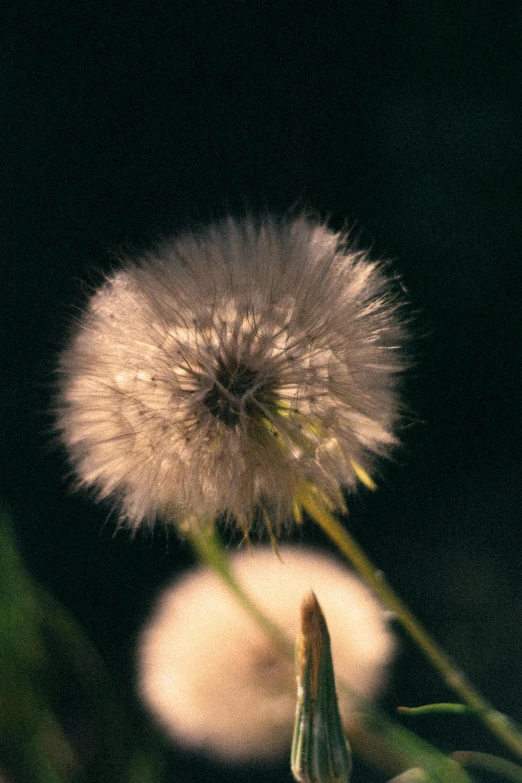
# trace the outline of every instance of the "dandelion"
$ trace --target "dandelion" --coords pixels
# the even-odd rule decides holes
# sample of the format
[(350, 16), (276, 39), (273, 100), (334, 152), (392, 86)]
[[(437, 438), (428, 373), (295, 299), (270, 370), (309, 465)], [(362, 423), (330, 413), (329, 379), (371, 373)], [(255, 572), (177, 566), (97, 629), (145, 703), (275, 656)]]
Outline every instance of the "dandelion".
[[(232, 761), (267, 760), (281, 755), (290, 748), (296, 708), (295, 665), (244, 610), (212, 571), (198, 567), (164, 592), (140, 638), (137, 655), (139, 686), (143, 700), (165, 731), (182, 745)], [(231, 559), (233, 573), (260, 608), (294, 641), (298, 635), (302, 597), (312, 589), (320, 602), (330, 631), (333, 660), (337, 681), (346, 683), (348, 689), (339, 690), (339, 709), (348, 733), (355, 722), (356, 696), (373, 699), (382, 687), (394, 647), (394, 639), (388, 628), (386, 613), (372, 594), (354, 574), (328, 556), (302, 548), (282, 545), (280, 549), (281, 562), (267, 546), (237, 553)]]
[(224, 515), (248, 533), (256, 522), (270, 524), (276, 531), (301, 513), (295, 500), (300, 486), (311, 487), (334, 508), (343, 508), (342, 488), (353, 490), (359, 478), (369, 483), (376, 455), (387, 455), (396, 441), (393, 432), (398, 416), (396, 376), (402, 364), (398, 348), (402, 331), (394, 298), (380, 264), (349, 248), (343, 236), (306, 217), (285, 220), (268, 217), (262, 221), (232, 219), (166, 243), (137, 261), (127, 261), (93, 294), (59, 363), (58, 426), (80, 486), (93, 489), (99, 499), (111, 498), (131, 527), (160, 518), (212, 520)]

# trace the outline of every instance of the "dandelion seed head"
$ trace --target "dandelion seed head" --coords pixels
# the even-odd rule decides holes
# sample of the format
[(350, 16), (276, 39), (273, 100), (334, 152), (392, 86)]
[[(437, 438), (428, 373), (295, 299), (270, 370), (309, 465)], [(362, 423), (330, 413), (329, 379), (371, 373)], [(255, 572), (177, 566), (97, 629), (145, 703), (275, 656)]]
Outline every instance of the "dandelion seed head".
[[(297, 699), (294, 661), (284, 655), (264, 633), (212, 571), (197, 567), (161, 595), (140, 637), (137, 654), (139, 688), (143, 701), (167, 734), (183, 745), (233, 761), (274, 758), (286, 752), (290, 746)], [(382, 688), (395, 645), (384, 610), (365, 585), (349, 570), (327, 556), (304, 548), (281, 545), (279, 561), (268, 546), (238, 553), (231, 558), (231, 566), (236, 577), (263, 612), (293, 640), (298, 636), (302, 598), (312, 589), (320, 602), (329, 628), (341, 715), (348, 734), (356, 722), (357, 708), (353, 694), (368, 699), (376, 698)], [(342, 681), (349, 689), (339, 687)]]
[(269, 513), (276, 532), (291, 518), (296, 490), (306, 481), (338, 506), (342, 488), (353, 489), (358, 479), (354, 464), (371, 473), (376, 455), (387, 455), (396, 442), (393, 432), (398, 416), (396, 377), (403, 365), (399, 349), (403, 332), (388, 282), (379, 264), (346, 246), (341, 235), (303, 216), (292, 220), (230, 220), (168, 242), (136, 261), (126, 261), (92, 296), (59, 363), (58, 426), (80, 485), (94, 490), (99, 498), (111, 498), (121, 510), (121, 518), (134, 527), (161, 517), (213, 519), (223, 514), (248, 532), (262, 509)]

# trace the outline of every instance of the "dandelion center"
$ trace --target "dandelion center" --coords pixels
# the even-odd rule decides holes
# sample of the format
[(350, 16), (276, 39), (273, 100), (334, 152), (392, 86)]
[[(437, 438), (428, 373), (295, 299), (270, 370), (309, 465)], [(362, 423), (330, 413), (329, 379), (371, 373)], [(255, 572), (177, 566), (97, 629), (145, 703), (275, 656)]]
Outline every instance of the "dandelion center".
[(261, 414), (262, 407), (274, 402), (275, 398), (271, 384), (260, 380), (259, 372), (253, 369), (243, 362), (233, 359), (224, 360), (221, 356), (218, 361), (215, 373), (215, 381), (212, 387), (204, 396), (203, 403), (211, 413), (226, 426), (232, 428), (236, 426), (244, 415), (251, 418), (257, 414)]

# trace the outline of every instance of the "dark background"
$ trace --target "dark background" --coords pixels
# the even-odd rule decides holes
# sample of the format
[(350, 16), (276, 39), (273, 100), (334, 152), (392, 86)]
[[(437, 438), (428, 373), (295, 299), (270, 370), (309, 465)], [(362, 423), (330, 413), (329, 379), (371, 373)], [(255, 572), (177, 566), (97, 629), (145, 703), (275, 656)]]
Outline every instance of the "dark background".
[[(74, 312), (119, 249), (143, 249), (160, 235), (248, 209), (282, 212), (293, 206), (312, 207), (336, 229), (352, 225), (360, 243), (393, 261), (409, 293), (414, 363), (406, 378), (404, 397), (411, 413), (395, 462), (383, 467), (378, 493), (363, 492), (351, 505), (350, 528), (414, 610), (498, 708), (522, 720), (521, 466), (520, 441), (521, 74), (522, 4), (413, 0), (398, 2), (250, 2), (128, 0), (124, 2), (8, 3), (0, 51), (0, 168), (2, 293), (1, 492), (13, 513), (21, 548), (30, 571), (73, 611), (103, 655), (127, 699), (133, 700), (133, 642), (157, 590), (192, 557), (174, 533), (116, 534), (106, 509), (68, 491), (64, 454), (51, 446), (49, 409), (56, 358)], [(385, 702), (391, 707), (452, 698), (406, 640)], [(495, 749), (473, 721), (439, 718), (409, 724), (452, 750), (463, 746)], [(170, 779), (242, 777), (173, 751)], [(297, 538), (329, 547), (309, 523)], [(269, 774), (287, 780), (284, 769)]]

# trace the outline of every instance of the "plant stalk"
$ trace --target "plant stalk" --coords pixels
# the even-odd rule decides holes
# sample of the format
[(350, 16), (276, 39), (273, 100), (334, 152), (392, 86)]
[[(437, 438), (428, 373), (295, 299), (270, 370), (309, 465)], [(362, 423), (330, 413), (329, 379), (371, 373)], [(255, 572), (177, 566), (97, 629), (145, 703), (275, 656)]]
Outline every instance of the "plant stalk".
[(383, 602), (392, 612), (412, 639), (442, 676), (444, 680), (479, 717), (488, 727), (492, 733), (517, 755), (522, 758), (522, 736), (508, 717), (494, 709), (455, 666), (447, 655), (428, 634), (403, 602), (385, 581), (381, 573), (372, 564), (360, 546), (328, 508), (317, 494), (305, 487), (301, 489), (296, 499), (303, 508), (317, 523), (345, 556)]

